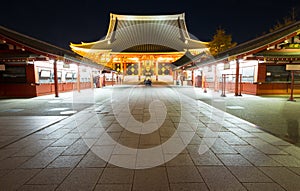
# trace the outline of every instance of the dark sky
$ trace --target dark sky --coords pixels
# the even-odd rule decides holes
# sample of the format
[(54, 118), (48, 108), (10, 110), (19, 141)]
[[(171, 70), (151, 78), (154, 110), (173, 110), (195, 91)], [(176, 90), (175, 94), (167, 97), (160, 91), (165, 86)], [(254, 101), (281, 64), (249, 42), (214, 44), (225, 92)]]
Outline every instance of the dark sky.
[(146, 14), (152, 15), (163, 14), (172, 14), (185, 13), (186, 22), (188, 31), (202, 41), (210, 41), (218, 28), (223, 28), (227, 34), (231, 34), (234, 42), (241, 43), (261, 35), (266, 32), (279, 21), (282, 22), (284, 17), (290, 16), (294, 7), (298, 21), (300, 17), (300, 0), (284, 0), (279, 1), (269, 0), (255, 0), (251, 1), (233, 0), (208, 0), (204, 1), (200, 0), (141, 0), (20, 0), (16, 1), (12, 0), (6, 0), (1, 2), (0, 23), (3, 26), (38, 39), (55, 45), (64, 48), (69, 49), (70, 42), (76, 43), (96, 41), (105, 36), (107, 31), (110, 13), (135, 15)]

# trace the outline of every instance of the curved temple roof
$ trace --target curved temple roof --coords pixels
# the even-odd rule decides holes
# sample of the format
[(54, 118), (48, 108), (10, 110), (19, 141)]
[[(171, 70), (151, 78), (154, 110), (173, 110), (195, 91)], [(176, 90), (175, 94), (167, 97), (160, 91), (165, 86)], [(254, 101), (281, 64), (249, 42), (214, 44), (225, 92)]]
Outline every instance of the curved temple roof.
[(70, 46), (74, 52), (81, 54), (84, 52), (94, 52), (103, 53), (107, 52), (114, 53), (173, 53), (184, 52), (187, 50), (201, 50), (206, 49), (207, 42), (203, 42), (196, 39), (195, 37), (188, 33), (185, 21), (184, 13), (180, 14), (166, 15), (120, 15), (111, 13), (109, 27), (105, 38), (95, 42), (76, 44), (71, 43)]

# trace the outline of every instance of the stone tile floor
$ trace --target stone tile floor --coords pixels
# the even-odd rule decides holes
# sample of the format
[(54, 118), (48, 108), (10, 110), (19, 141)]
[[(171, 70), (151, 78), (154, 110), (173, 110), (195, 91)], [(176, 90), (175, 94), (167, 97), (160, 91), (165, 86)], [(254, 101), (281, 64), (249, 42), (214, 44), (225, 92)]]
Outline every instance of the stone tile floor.
[(76, 109), (78, 104), (88, 106), (69, 116), (39, 116), (37, 112), (34, 116), (0, 116), (0, 127), (0, 190), (105, 190), (143, 190), (242, 190), (300, 190), (300, 148), (262, 130), (255, 125), (220, 110), (225, 106), (223, 100), (218, 98), (213, 107), (196, 99), (197, 95), (191, 88), (129, 86), (115, 87), (91, 90), (72, 94), (73, 99), (68, 99)]

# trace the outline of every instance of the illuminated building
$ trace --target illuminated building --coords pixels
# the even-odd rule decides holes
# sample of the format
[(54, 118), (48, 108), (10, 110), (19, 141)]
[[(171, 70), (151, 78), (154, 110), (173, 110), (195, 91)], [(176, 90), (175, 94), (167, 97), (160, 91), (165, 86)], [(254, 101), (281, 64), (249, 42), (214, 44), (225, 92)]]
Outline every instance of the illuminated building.
[(158, 81), (173, 82), (177, 76), (174, 72), (174, 67), (177, 67), (173, 63), (184, 56), (190, 55), (194, 56), (209, 50), (206, 47), (207, 43), (198, 40), (188, 32), (184, 14), (164, 15), (126, 15), (110, 14), (110, 22), (106, 36), (102, 39), (95, 42), (90, 42), (78, 44), (70, 43), (72, 51), (101, 65), (107, 66), (115, 71), (115, 72), (124, 76), (124, 81), (133, 81), (137, 82), (147, 78)]

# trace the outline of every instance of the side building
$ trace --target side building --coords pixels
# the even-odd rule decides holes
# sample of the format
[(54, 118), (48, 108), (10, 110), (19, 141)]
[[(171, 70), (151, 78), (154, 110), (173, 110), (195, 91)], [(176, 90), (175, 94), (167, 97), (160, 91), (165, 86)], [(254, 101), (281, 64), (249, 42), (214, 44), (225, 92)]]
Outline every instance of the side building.
[[(248, 41), (241, 44), (235, 47), (220, 53), (214, 57), (211, 57), (207, 59), (199, 59), (195, 57), (184, 63), (179, 63), (180, 69), (184, 69), (189, 73), (197, 72), (203, 81), (202, 85), (213, 90), (222, 92), (221, 95), (226, 95), (226, 92), (232, 92), (236, 95), (246, 94), (261, 95), (274, 95), (283, 94), (300, 93), (300, 20), (290, 25)], [(194, 80), (197, 80), (196, 75)]]
[(4, 27), (0, 25), (0, 97), (34, 97), (49, 94), (54, 94), (58, 98), (59, 92), (77, 90), (94, 87), (94, 83), (93, 76), (100, 74), (106, 68), (89, 60), (83, 58), (72, 52), (28, 36)]

